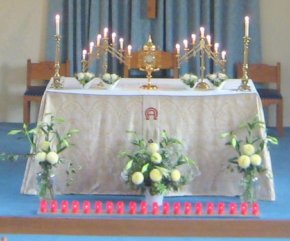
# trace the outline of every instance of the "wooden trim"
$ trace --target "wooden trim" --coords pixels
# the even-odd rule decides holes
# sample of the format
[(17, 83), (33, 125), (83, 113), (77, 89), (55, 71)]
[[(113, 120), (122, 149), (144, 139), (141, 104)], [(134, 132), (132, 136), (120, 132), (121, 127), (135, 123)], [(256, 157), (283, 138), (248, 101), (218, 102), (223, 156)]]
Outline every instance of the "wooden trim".
[(290, 237), (290, 220), (258, 220), (234, 219), (234, 220), (220, 219), (204, 220), (190, 219), (116, 219), (60, 218), (46, 218), (4, 217), (0, 217), (0, 233), (27, 234), (67, 235), (111, 236), (147, 236), (156, 237), (160, 236), (167, 237), (235, 237)]

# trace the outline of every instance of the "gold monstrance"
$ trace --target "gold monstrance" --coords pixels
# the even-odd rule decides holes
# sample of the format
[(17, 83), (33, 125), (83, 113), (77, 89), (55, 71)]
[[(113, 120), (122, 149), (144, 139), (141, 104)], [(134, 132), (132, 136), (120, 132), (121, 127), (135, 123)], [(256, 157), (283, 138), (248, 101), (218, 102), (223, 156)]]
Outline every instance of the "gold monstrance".
[(140, 54), (138, 60), (138, 67), (140, 71), (143, 71), (147, 73), (146, 77), (148, 82), (147, 85), (143, 85), (142, 88), (144, 89), (151, 90), (155, 90), (159, 88), (157, 86), (152, 84), (151, 81), (152, 77), (152, 73), (161, 69), (159, 68), (161, 59), (160, 52), (156, 51), (156, 47), (153, 43), (150, 34), (149, 37), (148, 41), (143, 47), (143, 49)]

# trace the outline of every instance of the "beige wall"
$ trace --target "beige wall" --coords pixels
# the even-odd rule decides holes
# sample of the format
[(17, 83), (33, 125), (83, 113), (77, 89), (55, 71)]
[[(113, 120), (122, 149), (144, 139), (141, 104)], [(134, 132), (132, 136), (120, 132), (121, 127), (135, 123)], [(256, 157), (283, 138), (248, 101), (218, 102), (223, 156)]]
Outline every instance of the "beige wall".
[[(27, 58), (31, 58), (34, 62), (45, 58), (45, 44), (47, 20), (46, 20), (48, 0), (0, 0), (0, 31), (1, 35), (0, 40), (0, 122), (22, 122), (22, 96), (25, 86), (26, 62)], [(290, 89), (290, 77), (288, 81), (290, 74), (290, 32), (289, 28), (290, 24), (290, 18), (289, 14), (290, 4), (290, 0), (281, 0), (277, 1), (269, 0), (261, 0), (261, 23), (262, 37), (263, 61), (270, 64), (280, 61), (282, 65), (282, 92), (285, 99), (285, 125), (290, 126)], [(36, 120), (36, 106), (34, 105), (33, 115)], [(270, 118), (273, 125), (273, 110), (272, 108)]]

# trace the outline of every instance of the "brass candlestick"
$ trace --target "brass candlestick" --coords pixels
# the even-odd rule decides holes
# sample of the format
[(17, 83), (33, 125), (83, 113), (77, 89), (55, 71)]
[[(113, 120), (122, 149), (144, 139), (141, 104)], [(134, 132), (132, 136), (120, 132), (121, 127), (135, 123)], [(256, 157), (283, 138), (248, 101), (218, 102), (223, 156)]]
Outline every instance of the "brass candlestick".
[(61, 36), (58, 34), (54, 36), (56, 41), (55, 61), (55, 66), (54, 64), (55, 72), (55, 73), (53, 77), (53, 82), (51, 86), (51, 88), (59, 89), (64, 87), (63, 86), (60, 80), (61, 78), (59, 71), (60, 71), (60, 46)]
[(248, 36), (244, 36), (243, 39), (244, 44), (243, 59), (243, 69), (242, 67), (243, 75), (241, 80), (241, 84), (238, 89), (238, 90), (243, 91), (250, 91), (251, 89), (251, 88), (248, 84), (249, 79), (248, 74), (248, 58), (249, 48), (250, 38)]

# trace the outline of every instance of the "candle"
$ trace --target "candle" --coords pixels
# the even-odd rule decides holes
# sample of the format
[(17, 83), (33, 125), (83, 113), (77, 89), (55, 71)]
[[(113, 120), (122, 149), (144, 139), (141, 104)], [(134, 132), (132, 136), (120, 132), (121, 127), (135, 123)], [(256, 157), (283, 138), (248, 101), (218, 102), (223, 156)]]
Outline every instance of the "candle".
[(200, 27), (201, 37), (202, 38), (204, 38), (204, 34), (205, 30), (204, 27)]
[(130, 56), (132, 52), (132, 46), (130, 45), (129, 44), (127, 48), (128, 50), (128, 55)]
[(163, 205), (163, 214), (168, 215), (170, 211), (170, 204), (167, 202), (166, 201)]
[(223, 51), (221, 52), (222, 60), (225, 60), (226, 56), (226, 51)]
[(144, 214), (142, 215), (147, 214), (147, 202), (143, 201), (140, 203), (140, 210), (141, 214)]
[(61, 203), (61, 212), (63, 213), (67, 213), (68, 211), (68, 205), (69, 207), (68, 202), (69, 201), (63, 200)]
[(104, 38), (107, 38), (108, 34), (108, 28), (104, 28)]
[(79, 201), (72, 201), (72, 213), (76, 214), (77, 213), (79, 212)]
[(86, 59), (87, 50), (84, 49), (82, 53), (82, 56), (83, 60), (87, 60)]
[(176, 44), (176, 50), (177, 54), (180, 54), (180, 44)]
[(191, 214), (192, 206), (193, 205), (189, 202), (185, 202), (184, 207), (184, 213), (187, 215)]
[(83, 204), (83, 212), (87, 214), (90, 213), (91, 205), (89, 201), (84, 201)]
[(195, 208), (195, 214), (200, 215), (202, 214), (202, 203), (201, 202), (197, 202), (197, 204), (196, 202), (194, 206)]
[(159, 210), (158, 203), (157, 202), (153, 202), (152, 207), (152, 214), (154, 215), (158, 215), (159, 214)]
[(192, 41), (192, 45), (194, 45), (196, 40), (196, 35), (194, 34), (191, 35)]
[(211, 46), (211, 36), (209, 35), (207, 35), (206, 38), (209, 46)]
[(90, 48), (89, 53), (91, 54), (93, 52), (94, 42), (90, 42)]
[(245, 36), (248, 37), (249, 35), (249, 18), (247, 15), (245, 18)]
[(101, 38), (101, 34), (98, 34), (97, 37), (97, 47), (101, 46), (100, 45)]
[(114, 31), (112, 34), (112, 43), (114, 46), (116, 39), (116, 33)]
[(56, 200), (51, 200), (50, 205), (50, 211), (53, 213), (57, 213), (57, 211), (58, 205)]
[(120, 214), (124, 214), (124, 206), (125, 206), (123, 201), (118, 201), (116, 205), (117, 205), (117, 213)]
[(184, 39), (183, 41), (184, 47), (184, 49), (188, 49), (188, 40)]
[(223, 202), (219, 203), (218, 204), (218, 213), (219, 215), (223, 215), (225, 210), (225, 203), (221, 203)]
[(123, 50), (124, 39), (122, 38), (119, 39), (120, 49)]
[(102, 202), (100, 201), (96, 201), (95, 204), (95, 213), (99, 214), (102, 213)]
[(46, 200), (41, 200), (40, 203), (40, 212), (42, 213), (46, 213), (47, 212), (47, 208), (48, 204)]
[(55, 17), (56, 27), (56, 35), (59, 35), (60, 33), (60, 15), (57, 14)]
[(215, 43), (214, 45), (214, 49), (215, 53), (218, 53), (219, 45), (219, 43)]

